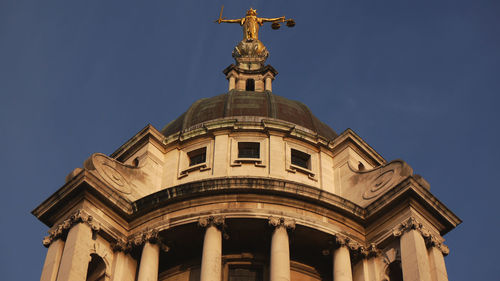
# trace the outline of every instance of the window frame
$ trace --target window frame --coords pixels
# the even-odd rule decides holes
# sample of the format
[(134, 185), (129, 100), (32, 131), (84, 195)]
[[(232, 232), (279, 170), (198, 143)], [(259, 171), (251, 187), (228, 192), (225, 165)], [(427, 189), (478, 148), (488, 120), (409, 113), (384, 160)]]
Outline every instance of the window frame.
[[(231, 156), (230, 162), (232, 167), (242, 166), (242, 164), (253, 164), (257, 167), (266, 167), (267, 159), (267, 152), (268, 148), (267, 138), (258, 136), (234, 136), (236, 137), (231, 137), (230, 142), (231, 142), (230, 147), (231, 151), (230, 152), (230, 158)], [(259, 143), (259, 158), (249, 158), (239, 157), (239, 143)]]
[[(179, 157), (178, 170), (178, 180), (189, 175), (189, 174), (197, 171), (201, 172), (206, 171), (211, 169), (212, 157), (213, 140), (209, 140), (211, 141), (206, 141), (190, 145), (184, 147), (179, 149), (180, 153)], [(194, 152), (205, 148), (205, 160), (206, 161), (191, 165), (191, 160), (189, 154)]]

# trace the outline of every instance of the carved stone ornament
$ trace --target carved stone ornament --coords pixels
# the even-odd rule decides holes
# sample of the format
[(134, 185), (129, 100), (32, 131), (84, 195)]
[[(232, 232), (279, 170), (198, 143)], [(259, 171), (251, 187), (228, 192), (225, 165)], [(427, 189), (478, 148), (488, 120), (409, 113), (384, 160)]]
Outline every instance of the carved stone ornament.
[(362, 248), (361, 251), (362, 256), (367, 258), (372, 257), (374, 257), (382, 255), (382, 254), (381, 250), (377, 248), (375, 244), (372, 243), (367, 246)]
[(393, 230), (393, 235), (396, 237), (400, 237), (406, 232), (412, 230), (417, 230), (423, 237), (426, 244), (427, 248), (432, 247), (437, 247), (445, 256), (449, 254), (449, 248), (443, 244), (444, 239), (430, 233), (431, 232), (424, 227), (422, 223), (418, 221), (413, 217), (409, 217), (406, 221), (400, 224), (397, 228)]
[(292, 219), (286, 219), (282, 217), (278, 217), (270, 216), (269, 219), (269, 225), (277, 228), (280, 227), (284, 227), (291, 230), (295, 229), (295, 221)]
[(147, 230), (142, 232), (128, 239), (127, 248), (126, 246), (125, 251), (127, 251), (134, 247), (139, 247), (143, 245), (147, 242), (159, 245), (160, 249), (165, 252), (168, 252), (171, 248), (165, 244), (162, 240), (157, 229), (149, 229)]
[(435, 247), (441, 251), (444, 256), (447, 256), (449, 253), (450, 252), (449, 247), (444, 244), (443, 245), (443, 240), (445, 240), (434, 235), (429, 235), (429, 237), (425, 239), (426, 245), (428, 248), (433, 247)]
[(396, 238), (401, 236), (406, 232), (412, 230), (416, 230), (422, 233), (423, 226), (422, 223), (418, 222), (414, 217), (409, 217), (406, 221), (402, 223), (397, 227), (393, 230), (393, 234)]
[(322, 254), (326, 256), (329, 255), (336, 249), (343, 246), (347, 247), (352, 255), (352, 257), (356, 259), (360, 258), (364, 258), (377, 256), (381, 255), (381, 251), (377, 248), (375, 244), (364, 245), (356, 241), (350, 239), (350, 238), (340, 234), (335, 234), (334, 239), (329, 242), (330, 246), (329, 248), (322, 251)]
[(69, 218), (65, 220), (53, 230), (49, 231), (49, 235), (43, 238), (43, 245), (48, 248), (52, 242), (67, 235), (67, 233), (72, 226), (81, 223), (85, 223), (90, 226), (93, 233), (100, 231), (100, 225), (94, 221), (93, 217), (84, 210), (80, 209), (75, 212), (71, 214)]
[(209, 216), (207, 217), (203, 217), (199, 218), (198, 223), (199, 226), (204, 227), (215, 226), (219, 228), (222, 227), (224, 227), (225, 223), (225, 217), (223, 216)]

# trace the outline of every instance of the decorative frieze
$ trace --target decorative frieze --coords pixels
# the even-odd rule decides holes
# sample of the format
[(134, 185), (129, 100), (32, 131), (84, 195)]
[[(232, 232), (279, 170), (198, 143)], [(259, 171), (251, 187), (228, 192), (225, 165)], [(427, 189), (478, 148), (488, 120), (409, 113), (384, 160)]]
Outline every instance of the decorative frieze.
[(44, 237), (43, 244), (45, 247), (49, 247), (52, 242), (67, 235), (67, 233), (72, 226), (79, 223), (85, 223), (89, 225), (93, 233), (100, 231), (100, 226), (88, 212), (82, 209), (80, 209), (75, 212), (67, 219), (62, 222), (64, 223), (59, 224), (54, 230), (50, 231), (48, 236)]
[(291, 219), (286, 219), (282, 217), (279, 217), (271, 216), (268, 218), (269, 222), (268, 220), (269, 225), (277, 228), (278, 227), (283, 227), (287, 229), (291, 230), (295, 229), (295, 220)]

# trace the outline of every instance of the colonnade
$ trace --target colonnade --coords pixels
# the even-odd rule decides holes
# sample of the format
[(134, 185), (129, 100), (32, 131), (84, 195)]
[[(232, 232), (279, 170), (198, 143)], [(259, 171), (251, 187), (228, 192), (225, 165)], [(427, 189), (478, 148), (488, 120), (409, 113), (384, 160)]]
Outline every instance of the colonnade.
[[(43, 241), (49, 247), (40, 281), (85, 281), (93, 240), (92, 232), (96, 229), (92, 223), (92, 218), (84, 213), (77, 213), (78, 216), (73, 216)], [(448, 281), (443, 255), (448, 253), (447, 247), (439, 240), (424, 230), (421, 224), (411, 217), (392, 232), (395, 237), (399, 237), (402, 269), (404, 281)], [(161, 242), (157, 231), (153, 230), (137, 236), (131, 241), (125, 243), (115, 256), (113, 273), (105, 280), (116, 281), (121, 280), (134, 281), (137, 263), (129, 254), (125, 254), (127, 247), (142, 247), (137, 277), (137, 281), (158, 281), (160, 250), (168, 251), (168, 247)], [(221, 281), (222, 273), (222, 240), (225, 223), (223, 216), (211, 216), (198, 219), (198, 225), (205, 228), (201, 265), (200, 281)], [(270, 217), (268, 222), (273, 228), (270, 252), (270, 281), (291, 281), (290, 272), (290, 254), (288, 230), (295, 229), (295, 222), (290, 219), (275, 217)], [(340, 236), (335, 236), (335, 248), (332, 252), (333, 281), (353, 281), (350, 251), (352, 246), (347, 239)], [(362, 281), (372, 280), (376, 277), (363, 276)], [(65, 229), (65, 241), (59, 238)]]

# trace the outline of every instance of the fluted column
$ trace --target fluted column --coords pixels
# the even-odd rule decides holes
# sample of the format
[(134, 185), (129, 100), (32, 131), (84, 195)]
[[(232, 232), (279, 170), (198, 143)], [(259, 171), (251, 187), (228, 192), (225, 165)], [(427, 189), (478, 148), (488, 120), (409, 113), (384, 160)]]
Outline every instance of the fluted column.
[(48, 246), (48, 249), (41, 276), (40, 281), (55, 281), (56, 279), (62, 256), (64, 247), (64, 241), (58, 238), (54, 241), (51, 241)]
[(222, 263), (222, 233), (220, 228), (224, 226), (224, 217), (220, 216), (209, 216), (211, 217), (199, 218), (199, 225), (206, 228), (204, 237), (202, 259), (201, 266), (200, 281), (221, 281)]
[(444, 259), (444, 255), (448, 255), (449, 251), (448, 247), (440, 242), (437, 238), (430, 236), (427, 243), (428, 247), (428, 254), (429, 258), (430, 270), (432, 281), (448, 281), (448, 278)]
[(422, 224), (418, 222), (412, 217), (411, 217), (399, 226), (397, 230), (393, 231), (395, 236), (400, 236), (400, 243), (401, 259), (403, 275), (403, 279), (406, 281), (431, 281), (429, 260), (425, 243), (422, 233)]
[(336, 235), (336, 241), (338, 248), (333, 251), (333, 275), (335, 281), (352, 281), (352, 272), (350, 256), (348, 245), (347, 246), (348, 241), (347, 239)]
[(295, 221), (286, 219), (274, 217), (269, 217), (269, 224), (274, 227), (271, 241), (270, 266), (270, 281), (290, 281), (290, 261), (289, 240), (288, 236), (287, 229), (295, 229)]

